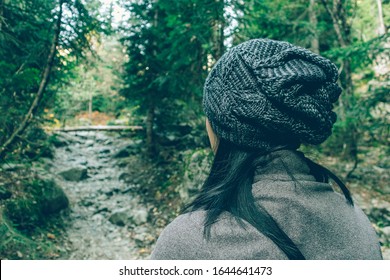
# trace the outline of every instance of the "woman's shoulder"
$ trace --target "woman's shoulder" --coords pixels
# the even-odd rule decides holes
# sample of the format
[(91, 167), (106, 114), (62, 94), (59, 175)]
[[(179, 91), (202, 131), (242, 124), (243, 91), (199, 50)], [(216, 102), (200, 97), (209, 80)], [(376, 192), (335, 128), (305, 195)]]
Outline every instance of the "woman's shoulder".
[(150, 259), (218, 259), (285, 259), (286, 257), (274, 243), (250, 225), (243, 221), (240, 222), (228, 212), (223, 212), (211, 227), (210, 238), (206, 240), (204, 236), (204, 221), (207, 211), (195, 211), (190, 213), (184, 214), (179, 216), (175, 219), (164, 229), (159, 238)]
[(151, 256), (150, 259), (207, 259), (207, 250), (205, 247), (205, 240), (203, 234), (203, 227), (205, 215), (205, 211), (193, 211), (195, 212), (186, 213), (178, 216), (161, 232)]

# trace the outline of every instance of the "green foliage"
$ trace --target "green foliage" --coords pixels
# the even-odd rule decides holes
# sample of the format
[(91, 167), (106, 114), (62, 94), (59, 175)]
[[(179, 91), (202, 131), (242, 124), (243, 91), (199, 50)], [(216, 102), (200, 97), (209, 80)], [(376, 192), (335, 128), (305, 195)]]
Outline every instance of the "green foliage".
[(307, 9), (308, 5), (308, 1), (275, 1), (269, 0), (263, 1), (253, 0), (248, 3), (239, 1), (235, 1), (235, 9), (239, 11), (242, 16), (239, 19), (239, 25), (235, 33), (235, 43), (240, 42), (255, 38), (266, 38), (289, 41), (305, 47), (309, 47), (308, 43), (311, 36), (312, 28), (308, 21), (308, 13)]
[(224, 37), (223, 30), (227, 20), (224, 16), (224, 1), (203, 1), (187, 0), (185, 1), (139, 1), (131, 3), (123, 3), (124, 7), (131, 12), (131, 24), (123, 27), (125, 35), (122, 40), (127, 52), (128, 60), (125, 64), (123, 79), (124, 86), (120, 93), (128, 99), (132, 106), (139, 106), (138, 114), (145, 116), (145, 122), (152, 122), (153, 134), (160, 138), (167, 134), (177, 132), (177, 127), (189, 122), (196, 132), (204, 122), (198, 117), (202, 115), (201, 103), (203, 84), (211, 65), (222, 55)]
[[(48, 181), (40, 179), (36, 179), (23, 182), (21, 191), (13, 197), (7, 200), (4, 205), (4, 213), (6, 216), (19, 231), (32, 231), (44, 225), (49, 215), (67, 206), (67, 200), (61, 192), (58, 196), (59, 188), (55, 185), (54, 181)], [(54, 207), (52, 200), (54, 196), (59, 198), (55, 201), (58, 205)]]
[(7, 202), (6, 207), (6, 211), (5, 213), (7, 216), (13, 223), (17, 228), (22, 229), (30, 229), (34, 228), (42, 222), (44, 218), (41, 211), (38, 203), (30, 197), (25, 197), (27, 198), (12, 199)]
[(13, 225), (9, 220), (3, 213), (0, 209), (0, 257), (3, 261), (3, 259), (20, 259), (21, 252), (25, 253), (26, 252), (27, 254), (33, 252), (32, 248), (37, 247), (37, 245), (33, 241), (22, 234), (15, 229)]
[[(0, 112), (0, 147), (8, 139), (22, 121), (29, 109), (38, 90), (54, 36), (54, 26), (58, 15), (59, 3), (63, 3), (64, 10), (57, 54), (53, 68), (57, 71), (51, 72), (51, 84), (46, 89), (46, 93), (37, 111), (34, 115), (35, 121), (32, 125), (37, 125), (45, 121), (42, 117), (45, 108), (55, 101), (55, 93), (60, 83), (66, 80), (78, 59), (85, 57), (90, 45), (91, 35), (100, 28), (98, 21), (92, 17), (84, 4), (79, 0), (53, 1), (33, 0), (2, 1), (0, 13), (1, 18), (0, 22)], [(28, 139), (20, 135), (21, 139), (34, 142), (34, 138)], [(92, 0), (88, 2), (97, 2)]]

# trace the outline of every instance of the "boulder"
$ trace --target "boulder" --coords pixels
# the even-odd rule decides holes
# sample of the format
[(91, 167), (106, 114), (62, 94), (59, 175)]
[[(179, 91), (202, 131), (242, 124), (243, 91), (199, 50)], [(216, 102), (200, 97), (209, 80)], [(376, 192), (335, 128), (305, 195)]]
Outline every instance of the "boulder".
[(82, 167), (74, 167), (63, 171), (59, 173), (65, 180), (77, 182), (85, 179), (88, 178), (88, 172), (86, 167), (80, 166)]
[(42, 191), (42, 210), (44, 214), (51, 214), (58, 213), (60, 210), (65, 209), (69, 206), (69, 201), (66, 195), (61, 187), (57, 185), (55, 181), (54, 180), (50, 180), (45, 182), (45, 186), (43, 190)]

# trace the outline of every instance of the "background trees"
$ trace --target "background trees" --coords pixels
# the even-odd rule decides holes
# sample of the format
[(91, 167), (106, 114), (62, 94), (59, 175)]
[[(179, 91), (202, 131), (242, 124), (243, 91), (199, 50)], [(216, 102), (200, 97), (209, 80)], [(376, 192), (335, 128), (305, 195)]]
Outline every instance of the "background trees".
[[(389, 37), (387, 31), (389, 1), (373, 0), (354, 1), (350, 0), (293, 1), (227, 0), (147, 0), (131, 1), (67, 0), (48, 1), (36, 0), (2, 0), (0, 6), (0, 110), (0, 157), (22, 154), (28, 145), (28, 132), (54, 120), (63, 125), (82, 111), (98, 111), (145, 126), (145, 144), (151, 157), (158, 155), (167, 143), (176, 141), (176, 148), (206, 146), (207, 140), (204, 135), (201, 101), (203, 84), (209, 70), (226, 49), (245, 40), (261, 37), (287, 41), (313, 50), (333, 60), (340, 68), (340, 84), (344, 91), (337, 107), (339, 119), (334, 130), (335, 135), (321, 147), (324, 152), (342, 154), (343, 158), (353, 160), (356, 168), (363, 147), (373, 143), (384, 144), (388, 139), (387, 119), (388, 77)], [(119, 8), (125, 16), (121, 23), (114, 15)]]
[[(359, 144), (369, 139), (383, 143), (387, 136), (384, 128), (386, 121), (382, 114), (373, 114), (387, 99), (385, 82), (388, 77), (388, 36), (387, 29), (389, 2), (378, 0), (363, 0), (358, 2), (351, 0), (292, 1), (228, 0), (184, 0), (178, 1), (156, 0), (123, 1), (75, 0), (47, 1), (37, 0), (2, 0), (0, 7), (0, 83), (1, 93), (0, 140), (3, 156), (15, 150), (14, 142), (23, 143), (23, 126), (27, 127), (30, 122), (40, 125), (48, 116), (43, 113), (49, 109), (64, 124), (65, 119), (75, 116), (78, 110), (95, 109), (120, 117), (122, 108), (130, 108), (132, 120), (144, 125), (146, 129), (145, 140), (150, 155), (158, 155), (160, 144), (168, 138), (185, 136), (191, 128), (193, 135), (201, 135), (203, 131), (201, 101), (203, 84), (209, 70), (225, 49), (248, 39), (262, 37), (288, 41), (313, 50), (335, 61), (340, 69), (340, 82), (344, 92), (337, 107), (339, 120), (335, 128), (336, 137), (324, 146), (358, 163)], [(113, 15), (119, 7), (126, 16), (120, 25)], [(208, 142), (200, 138), (191, 140), (193, 145), (204, 145)], [(54, 59), (48, 59), (54, 43)], [(125, 99), (119, 98), (118, 91)], [(35, 99), (37, 103), (31, 111)], [(118, 39), (123, 47), (117, 44)]]
[[(368, 127), (363, 125), (371, 115), (371, 109), (386, 100), (380, 90), (365, 86), (387, 78), (375, 70), (376, 64), (388, 65), (384, 58), (388, 52), (388, 36), (384, 23), (388, 17), (384, 11), (388, 10), (389, 1), (340, 1), (336, 0), (308, 1), (261, 1), (257, 0), (245, 1), (204, 1), (200, 0), (160, 1), (137, 1), (124, 6), (131, 14), (131, 24), (123, 27), (127, 36), (122, 39), (129, 58), (126, 64), (123, 95), (134, 102), (140, 102), (140, 115), (145, 114), (146, 120), (148, 146), (155, 142), (151, 136), (162, 131), (167, 132), (167, 124), (179, 119), (185, 122), (199, 114), (202, 86), (208, 70), (221, 55), (225, 48), (249, 39), (262, 37), (288, 41), (313, 50), (331, 59), (340, 67), (340, 83), (344, 91), (337, 108), (339, 120), (335, 128), (335, 137), (322, 147), (342, 154), (344, 158), (358, 162), (359, 147), (362, 143), (365, 131)], [(188, 115), (192, 111), (198, 112), (194, 115)], [(173, 115), (175, 120), (169, 119), (169, 115)]]

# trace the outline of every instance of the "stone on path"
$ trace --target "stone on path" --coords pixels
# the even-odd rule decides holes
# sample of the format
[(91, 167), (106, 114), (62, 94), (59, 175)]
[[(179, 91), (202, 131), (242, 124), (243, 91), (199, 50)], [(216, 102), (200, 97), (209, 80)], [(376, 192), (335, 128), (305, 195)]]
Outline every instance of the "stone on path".
[(127, 215), (128, 210), (125, 210), (121, 209), (123, 210), (118, 210), (112, 213), (109, 219), (110, 222), (115, 225), (122, 226), (126, 225), (127, 224), (129, 219), (128, 214)]
[(128, 209), (122, 209), (114, 211), (111, 215), (109, 219), (111, 223), (119, 226), (123, 226), (129, 224), (133, 224), (138, 225), (146, 223), (148, 218), (148, 213), (147, 209), (142, 208), (138, 209), (130, 209), (126, 208)]
[(148, 212), (146, 209), (142, 208), (140, 209), (138, 209), (131, 212), (131, 216), (130, 216), (134, 224), (139, 225), (147, 222), (148, 216)]
[(81, 181), (88, 178), (87, 169), (86, 167), (75, 167), (68, 169), (59, 173), (65, 180), (72, 181), (76, 182)]

